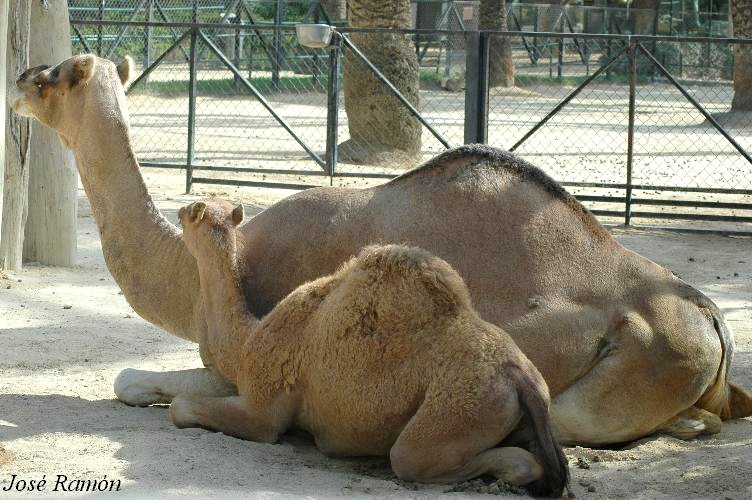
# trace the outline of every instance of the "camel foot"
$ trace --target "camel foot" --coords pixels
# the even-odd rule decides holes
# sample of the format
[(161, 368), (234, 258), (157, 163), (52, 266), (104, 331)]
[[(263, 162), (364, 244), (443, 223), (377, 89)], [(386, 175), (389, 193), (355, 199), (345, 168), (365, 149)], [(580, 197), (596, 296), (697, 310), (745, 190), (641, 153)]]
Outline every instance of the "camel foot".
[(132, 406), (147, 406), (155, 404), (169, 404), (175, 395), (180, 394), (199, 396), (228, 396), (236, 394), (236, 390), (234, 386), (224, 381), (205, 368), (164, 372), (155, 372), (132, 369), (125, 369), (119, 374), (114, 383), (114, 391), (118, 400)]
[(147, 406), (155, 404), (165, 404), (170, 402), (172, 397), (161, 393), (157, 389), (149, 380), (149, 376), (153, 372), (131, 369), (124, 369), (116, 378), (114, 384), (114, 391), (117, 399), (126, 404), (133, 406)]
[(721, 426), (721, 418), (717, 415), (696, 407), (691, 407), (678, 415), (659, 427), (658, 432), (664, 433), (682, 440), (689, 440), (705, 434), (714, 434), (720, 432)]

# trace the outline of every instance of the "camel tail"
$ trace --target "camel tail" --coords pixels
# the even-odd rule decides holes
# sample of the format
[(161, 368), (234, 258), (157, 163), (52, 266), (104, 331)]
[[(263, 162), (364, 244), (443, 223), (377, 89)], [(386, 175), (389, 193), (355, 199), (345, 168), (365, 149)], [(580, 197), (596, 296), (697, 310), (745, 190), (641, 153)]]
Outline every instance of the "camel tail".
[(539, 386), (524, 372), (520, 371), (517, 384), (519, 397), (523, 409), (532, 423), (535, 436), (533, 442), (535, 449), (534, 453), (544, 469), (543, 478), (527, 486), (532, 496), (562, 497), (565, 489), (569, 492), (569, 474), (568, 461), (561, 447), (554, 437), (551, 426), (548, 400), (544, 396)]
[(745, 417), (752, 415), (752, 396), (744, 389), (728, 381), (728, 374), (733, 357), (734, 345), (732, 334), (725, 322), (720, 311), (717, 307), (709, 307), (715, 329), (719, 337), (722, 347), (722, 358), (717, 375), (713, 383), (696, 404), (700, 408), (720, 416), (722, 420), (726, 420)]

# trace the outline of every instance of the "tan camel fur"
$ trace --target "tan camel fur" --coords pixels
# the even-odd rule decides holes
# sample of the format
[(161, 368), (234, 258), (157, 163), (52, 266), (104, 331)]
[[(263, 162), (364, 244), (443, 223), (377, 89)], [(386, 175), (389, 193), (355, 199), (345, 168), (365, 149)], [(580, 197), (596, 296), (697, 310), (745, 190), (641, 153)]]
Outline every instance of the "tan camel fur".
[[(197, 261), (208, 328), (207, 347), (220, 374), (237, 385), (239, 396), (219, 398), (174, 397), (171, 407), (172, 421), (180, 427), (205, 427), (253, 441), (273, 442), (291, 426), (309, 430), (321, 450), (330, 455), (389, 455), (394, 472), (403, 480), (427, 482), (459, 482), (488, 473), (516, 485), (532, 483), (534, 493), (561, 497), (568, 478), (566, 459), (553, 437), (548, 416), (549, 393), (543, 378), (506, 333), (481, 319), (471, 306), (469, 293), (461, 278), (447, 263), (418, 248), (393, 245), (368, 247), (334, 273), (298, 287), (260, 321), (247, 310), (238, 258), (244, 235), (235, 228), (243, 219), (243, 205), (234, 208), (223, 200), (209, 199), (186, 206), (179, 213), (185, 245)], [(520, 447), (497, 447), (523, 420), (534, 429), (532, 446), (541, 465), (533, 454)]]
[[(540, 170), (509, 153), (477, 145), (455, 148), (389, 182), (370, 189), (320, 188), (296, 193), (243, 224), (242, 282), (247, 303), (254, 315), (262, 317), (297, 286), (334, 271), (367, 244), (402, 243), (420, 247), (447, 261), (464, 278), (482, 318), (504, 329), (544, 376), (552, 397), (551, 415), (556, 437), (567, 444), (600, 445), (633, 440), (661, 430), (684, 438), (719, 430), (719, 420), (752, 415), (752, 401), (747, 393), (726, 380), (733, 354), (733, 337), (715, 303), (667, 270), (619, 245), (583, 206)], [(195, 263), (180, 239), (180, 232), (161, 215), (146, 191), (131, 144), (123, 83), (131, 72), (127, 60), (117, 67), (110, 62), (89, 55), (73, 57), (51, 68), (35, 67), (22, 74), (10, 96), (12, 108), (55, 129), (74, 154), (101, 236), (105, 262), (134, 310), (148, 321), (176, 335), (198, 342), (203, 355), (206, 323)], [(235, 389), (207, 369), (162, 373), (128, 370), (120, 374), (114, 388), (119, 399), (131, 404), (167, 403), (177, 393), (228, 395)]]

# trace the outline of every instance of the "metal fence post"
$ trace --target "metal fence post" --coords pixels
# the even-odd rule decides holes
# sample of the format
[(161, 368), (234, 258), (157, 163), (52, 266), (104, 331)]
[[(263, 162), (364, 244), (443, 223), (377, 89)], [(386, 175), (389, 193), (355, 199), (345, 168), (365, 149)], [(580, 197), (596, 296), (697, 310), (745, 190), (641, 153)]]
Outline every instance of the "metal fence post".
[(631, 41), (628, 49), (629, 73), (629, 95), (627, 145), (627, 161), (626, 184), (625, 213), (624, 226), (629, 226), (631, 222), (632, 194), (633, 189), (632, 184), (633, 157), (634, 143), (635, 98), (636, 96), (637, 71), (636, 58), (637, 47), (635, 43)]
[[(561, 82), (563, 74), (564, 54), (564, 38), (559, 36), (557, 47), (558, 51), (557, 58), (557, 79)], [(564, 32), (564, 15), (560, 15), (559, 30), (560, 34)], [(565, 9), (568, 7), (564, 6), (563, 8)]]
[[(152, 49), (153, 26), (147, 26), (146, 29), (144, 45), (144, 57), (143, 68), (149, 68), (152, 63), (151, 57)], [(149, 0), (148, 4), (146, 7), (146, 22), (150, 24), (153, 20), (154, 12), (154, 0)], [(144, 79), (143, 83), (148, 86), (148, 77)]]
[[(241, 38), (241, 32), (240, 28), (242, 24), (242, 7), (239, 1), (236, 6), (235, 18), (233, 20), (236, 25), (233, 48), (234, 62), (235, 66), (240, 70), (242, 57), (243, 43), (245, 36), (245, 32)], [(234, 86), (236, 90), (240, 88), (241, 83), (239, 78), (235, 75), (234, 80)]]
[(333, 184), (333, 178), (336, 172), (336, 168), (338, 152), (338, 117), (339, 105), (338, 97), (339, 85), (339, 70), (340, 48), (341, 39), (339, 34), (335, 32), (329, 52), (328, 96), (327, 118), (326, 166), (328, 174), (330, 178), (330, 185)]
[[(279, 90), (280, 78), (281, 54), (282, 46), (281, 33), (279, 29), (275, 28), (273, 37), (274, 57), (272, 72), (272, 84), (275, 90)], [(283, 23), (284, 15), (284, 0), (277, 0), (275, 11), (275, 25), (279, 26)]]
[[(97, 55), (101, 57), (103, 53), (103, 26), (101, 23), (97, 28)], [(100, 0), (98, 7), (98, 19), (100, 23), (104, 20), (105, 0)]]
[(488, 87), (489, 65), (489, 34), (485, 32), (475, 32), (467, 32), (466, 55), (466, 82), (465, 105), (464, 144), (487, 143), (488, 117)]
[(196, 49), (197, 41), (197, 28), (191, 28), (190, 52), (189, 73), (188, 125), (187, 138), (186, 185), (186, 194), (190, 193), (193, 181), (193, 166), (195, 159), (195, 124), (196, 102), (196, 77), (197, 53)]

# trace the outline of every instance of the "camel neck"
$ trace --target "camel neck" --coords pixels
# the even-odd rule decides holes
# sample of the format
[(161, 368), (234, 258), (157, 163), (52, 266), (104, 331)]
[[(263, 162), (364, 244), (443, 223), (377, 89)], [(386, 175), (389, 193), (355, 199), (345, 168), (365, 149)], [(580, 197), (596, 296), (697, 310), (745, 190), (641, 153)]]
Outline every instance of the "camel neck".
[(259, 321), (248, 309), (241, 284), (241, 276), (237, 266), (236, 251), (229, 254), (226, 249), (213, 248), (202, 252), (197, 258), (207, 329), (206, 345), (216, 371), (229, 382), (236, 383), (237, 369), (240, 363), (244, 344), (250, 333)]
[(93, 215), (99, 229), (105, 261), (109, 270), (129, 303), (138, 314), (148, 321), (174, 334), (187, 339), (198, 341), (205, 327), (196, 309), (199, 293), (195, 262), (185, 248), (178, 230), (159, 211), (148, 193), (130, 142), (125, 96), (121, 88), (103, 88), (96, 99), (85, 104), (82, 123), (94, 124), (79, 131), (73, 146), (83, 186), (89, 199)]

